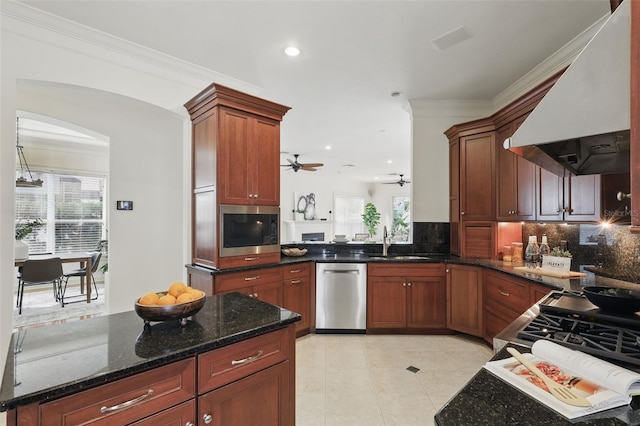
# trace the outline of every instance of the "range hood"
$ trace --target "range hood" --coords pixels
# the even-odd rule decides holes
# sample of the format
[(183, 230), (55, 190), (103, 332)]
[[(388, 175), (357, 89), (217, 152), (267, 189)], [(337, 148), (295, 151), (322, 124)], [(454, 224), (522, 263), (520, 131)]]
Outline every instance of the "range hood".
[(538, 165), (560, 176), (565, 176), (568, 172), (574, 175), (597, 174), (628, 172), (630, 168), (630, 0), (622, 2), (513, 135), (504, 141), (504, 147)]

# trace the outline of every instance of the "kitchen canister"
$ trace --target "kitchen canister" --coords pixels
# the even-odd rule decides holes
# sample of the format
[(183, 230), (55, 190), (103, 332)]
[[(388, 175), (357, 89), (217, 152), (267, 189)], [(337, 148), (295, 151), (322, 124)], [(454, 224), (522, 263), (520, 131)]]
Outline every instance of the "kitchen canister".
[(512, 256), (512, 260), (514, 263), (517, 262), (522, 262), (523, 260), (523, 243), (519, 242), (513, 242), (512, 245), (513, 252)]

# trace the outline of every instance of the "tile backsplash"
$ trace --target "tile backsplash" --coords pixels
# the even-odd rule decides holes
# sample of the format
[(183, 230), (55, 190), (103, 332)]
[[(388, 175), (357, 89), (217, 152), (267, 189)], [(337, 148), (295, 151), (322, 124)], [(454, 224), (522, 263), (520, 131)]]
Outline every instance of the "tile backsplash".
[(600, 272), (606, 276), (636, 283), (640, 283), (640, 235), (632, 234), (628, 225), (610, 225), (606, 227), (592, 224), (540, 224), (528, 223), (522, 225), (522, 241), (526, 243), (529, 235), (536, 235), (539, 244), (543, 233), (547, 235), (548, 243), (551, 248), (559, 246), (562, 240), (567, 241), (568, 249), (573, 255), (571, 270), (578, 271), (583, 266), (592, 266), (601, 265)]
[(448, 254), (450, 250), (450, 224), (447, 222), (412, 222), (413, 232), (413, 251), (416, 253), (428, 253), (435, 254), (437, 253)]

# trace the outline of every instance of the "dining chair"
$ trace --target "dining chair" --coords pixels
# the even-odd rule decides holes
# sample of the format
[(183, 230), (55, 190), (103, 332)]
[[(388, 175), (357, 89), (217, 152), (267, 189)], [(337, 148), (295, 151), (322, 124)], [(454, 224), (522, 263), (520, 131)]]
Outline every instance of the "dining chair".
[(57, 302), (60, 297), (60, 292), (63, 274), (62, 263), (59, 257), (36, 260), (27, 260), (22, 267), (18, 284), (17, 306), (21, 315), (24, 292), (24, 287), (29, 286), (51, 283), (53, 286), (53, 292), (54, 298)]
[[(64, 300), (69, 278), (74, 277), (78, 277), (82, 278), (86, 276), (88, 266), (91, 268), (91, 278), (94, 288), (95, 296), (91, 298), (95, 301), (98, 297), (98, 291), (94, 275), (98, 268), (102, 254), (101, 250), (91, 253), (91, 263), (83, 268), (74, 269), (63, 274), (64, 282), (64, 286), (61, 285), (61, 289), (59, 297), (62, 307), (66, 304)], [(82, 300), (78, 300), (73, 302), (66, 302), (67, 304), (77, 302)], [(71, 296), (70, 297), (82, 296), (82, 294)], [(92, 285), (88, 281), (87, 286)]]

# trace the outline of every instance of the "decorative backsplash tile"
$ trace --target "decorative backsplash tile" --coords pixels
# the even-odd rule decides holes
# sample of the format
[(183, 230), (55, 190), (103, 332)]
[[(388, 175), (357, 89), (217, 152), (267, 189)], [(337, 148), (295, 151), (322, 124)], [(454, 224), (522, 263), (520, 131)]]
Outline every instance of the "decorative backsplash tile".
[(437, 253), (448, 254), (450, 250), (450, 224), (442, 222), (413, 222), (413, 251), (416, 253), (428, 253), (435, 254)]
[(581, 266), (592, 266), (597, 267), (596, 271), (606, 276), (636, 283), (640, 283), (640, 235), (631, 234), (629, 225), (610, 225), (606, 227), (589, 224), (532, 224), (523, 224), (522, 233), (523, 241), (527, 241), (528, 235), (536, 235), (539, 243), (543, 234), (546, 234), (551, 248), (559, 246), (563, 240), (567, 242), (568, 250), (573, 254), (572, 265), (572, 270), (578, 271)]

